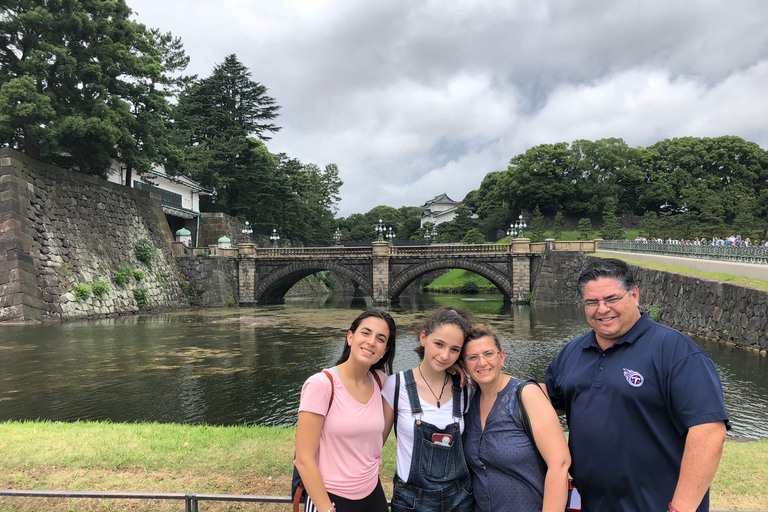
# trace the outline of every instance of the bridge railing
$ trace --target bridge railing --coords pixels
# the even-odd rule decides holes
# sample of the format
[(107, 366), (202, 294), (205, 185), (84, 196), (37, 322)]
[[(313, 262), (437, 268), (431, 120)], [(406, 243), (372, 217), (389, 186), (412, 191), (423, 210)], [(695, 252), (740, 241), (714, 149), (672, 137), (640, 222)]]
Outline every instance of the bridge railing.
[(279, 258), (300, 259), (304, 258), (308, 259), (327, 258), (341, 259), (344, 258), (370, 258), (372, 254), (371, 247), (354, 247), (334, 246), (332, 247), (306, 247), (262, 248), (254, 248), (247, 251), (240, 250), (240, 256), (254, 256), (257, 258)]
[(432, 256), (437, 255), (452, 255), (505, 254), (510, 252), (510, 244), (505, 244), (439, 244), (419, 246), (408, 246), (404, 247), (394, 246), (390, 246), (389, 251), (389, 256), (401, 256), (418, 255), (428, 253)]
[(599, 241), (599, 249), (606, 250), (652, 254), (700, 259), (721, 260), (757, 264), (768, 264), (768, 247), (762, 246), (727, 246), (697, 245), (683, 245), (652, 242), (616, 241)]

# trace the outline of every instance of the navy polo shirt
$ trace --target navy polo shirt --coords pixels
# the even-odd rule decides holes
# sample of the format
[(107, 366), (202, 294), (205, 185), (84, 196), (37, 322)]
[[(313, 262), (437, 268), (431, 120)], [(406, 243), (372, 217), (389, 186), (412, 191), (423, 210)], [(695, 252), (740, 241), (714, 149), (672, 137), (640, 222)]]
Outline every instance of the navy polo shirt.
[[(677, 483), (688, 427), (723, 420), (730, 429), (720, 382), (713, 360), (694, 342), (680, 332), (652, 321), (645, 313), (625, 336), (605, 351), (600, 348), (592, 331), (572, 341), (562, 349), (547, 370), (546, 383), (553, 407), (565, 411), (570, 432), (569, 443), (572, 459), (571, 474), (582, 495), (583, 510), (590, 512), (617, 511), (665, 510), (673, 495)], [(708, 492), (697, 511), (709, 511)]]

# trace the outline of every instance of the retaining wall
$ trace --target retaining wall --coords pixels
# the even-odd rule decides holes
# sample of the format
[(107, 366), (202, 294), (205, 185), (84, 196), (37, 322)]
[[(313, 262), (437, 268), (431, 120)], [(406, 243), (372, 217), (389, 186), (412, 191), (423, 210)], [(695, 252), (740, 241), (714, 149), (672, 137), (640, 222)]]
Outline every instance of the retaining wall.
[[(171, 307), (185, 302), (179, 284), (181, 276), (169, 246), (171, 235), (160, 202), (148, 193), (75, 172), (71, 172), (30, 159), (15, 151), (3, 147), (0, 151), (0, 321), (58, 320), (107, 317), (139, 311), (133, 290), (140, 287), (147, 290), (147, 308)], [(100, 297), (93, 296), (80, 303), (75, 298), (74, 291), (78, 284), (90, 285), (97, 280), (109, 283), (109, 291)], [(140, 263), (134, 255), (134, 242), (142, 238), (150, 240), (158, 250), (151, 264)], [(141, 282), (132, 278), (126, 285), (117, 285), (112, 277), (121, 262), (145, 273)]]
[[(725, 283), (632, 265), (633, 270), (640, 289), (640, 308), (648, 312), (657, 307), (661, 323), (687, 333), (709, 338), (765, 353), (768, 348), (768, 292)], [(534, 279), (532, 297), (535, 303), (577, 303), (579, 299), (576, 287), (579, 274), (594, 257), (575, 252), (545, 252), (534, 264), (533, 272)]]

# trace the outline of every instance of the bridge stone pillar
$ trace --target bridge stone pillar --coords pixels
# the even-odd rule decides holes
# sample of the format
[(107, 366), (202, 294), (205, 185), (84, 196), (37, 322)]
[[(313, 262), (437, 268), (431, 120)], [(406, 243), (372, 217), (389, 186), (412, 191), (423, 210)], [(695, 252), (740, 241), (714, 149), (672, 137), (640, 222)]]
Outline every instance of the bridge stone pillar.
[(373, 291), (372, 298), (374, 303), (385, 304), (390, 301), (389, 292), (389, 243), (376, 241), (372, 243), (373, 249), (372, 279)]
[(239, 261), (238, 286), (239, 304), (255, 304), (256, 300), (255, 293), (258, 275), (256, 271), (256, 260), (253, 258), (241, 258)]
[(531, 254), (530, 239), (526, 238), (518, 238), (513, 240), (511, 245), (512, 259), (512, 274), (509, 278), (514, 285), (515, 296), (512, 298), (519, 303), (523, 303), (527, 294), (531, 292), (530, 259)]

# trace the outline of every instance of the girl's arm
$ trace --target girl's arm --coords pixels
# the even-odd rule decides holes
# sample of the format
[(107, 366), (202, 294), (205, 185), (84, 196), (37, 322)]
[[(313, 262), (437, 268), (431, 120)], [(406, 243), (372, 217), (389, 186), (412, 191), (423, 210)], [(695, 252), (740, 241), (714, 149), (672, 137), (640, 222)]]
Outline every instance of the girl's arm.
[(568, 490), (567, 478), (571, 460), (568, 447), (556, 413), (547, 398), (538, 386), (531, 385), (524, 388), (522, 394), (523, 404), (528, 414), (536, 446), (547, 465), (542, 512), (562, 512), (565, 508)]
[(332, 507), (332, 502), (325, 487), (323, 479), (316, 462), (316, 457), (319, 446), (319, 441), (325, 418), (322, 415), (304, 411), (298, 413), (298, 420), (296, 438), (296, 455), (295, 464), (300, 474), (306, 490), (318, 511), (329, 511)]
[(392, 429), (393, 424), (394, 420), (394, 411), (387, 401), (383, 396), (382, 398), (383, 408), (385, 423), (383, 434), (383, 444), (385, 444)]

